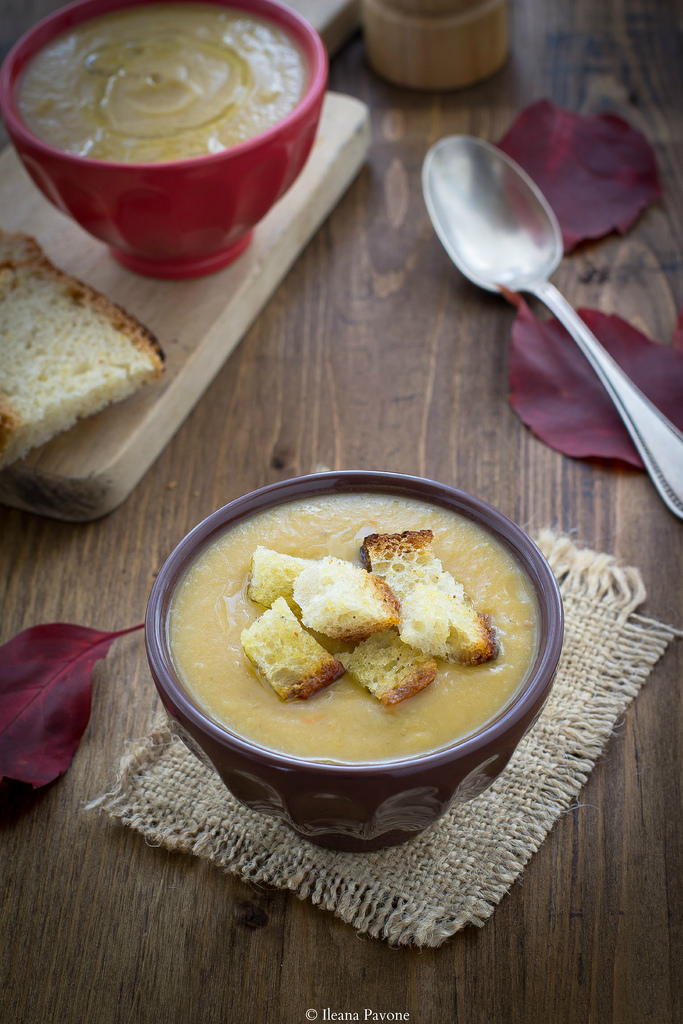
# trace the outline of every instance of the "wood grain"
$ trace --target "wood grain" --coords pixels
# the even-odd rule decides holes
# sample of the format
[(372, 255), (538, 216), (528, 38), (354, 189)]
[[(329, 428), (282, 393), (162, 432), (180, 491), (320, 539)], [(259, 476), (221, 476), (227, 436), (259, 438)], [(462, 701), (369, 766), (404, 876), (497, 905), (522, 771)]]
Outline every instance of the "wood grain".
[[(680, 59), (681, 1), (624, 0), (616, 6), (585, 0), (516, 0), (510, 6), (511, 56), (496, 77), (464, 91), (426, 95), (392, 87), (369, 71), (361, 37), (354, 37), (331, 62), (331, 87), (370, 106), (372, 135), (369, 161), (172, 440), (122, 507), (97, 523), (64, 523), (12, 509), (0, 509), (1, 640), (36, 622), (66, 620), (113, 630), (140, 622), (154, 574), (175, 543), (205, 514), (247, 489), (317, 467), (401, 469), (453, 482), (488, 499), (532, 531), (548, 524), (641, 569), (649, 595), (642, 614), (683, 625), (683, 529), (658, 500), (644, 474), (562, 458), (523, 429), (507, 403), (507, 351), (513, 310), (458, 277), (430, 228), (419, 190), (423, 154), (438, 136), (461, 131), (499, 139), (522, 107), (544, 95), (581, 112), (614, 111), (644, 131), (655, 146), (664, 195), (628, 233), (587, 247), (565, 260), (555, 279), (573, 303), (617, 311), (667, 343), (683, 300), (683, 65)], [(144, 734), (157, 702), (146, 668), (140, 634), (122, 638), (95, 670), (92, 719), (69, 773), (37, 794), (7, 780), (0, 787), (0, 1019), (16, 1024), (124, 1023), (299, 1024), (308, 1008), (360, 1014), (366, 1009), (409, 1013), (412, 1024), (680, 1024), (683, 1017), (682, 643), (672, 646), (621, 723), (572, 810), (563, 816), (484, 928), (464, 930), (436, 951), (397, 950), (358, 935), (333, 917), (283, 892), (248, 886), (192, 858), (153, 848), (85, 806), (112, 784), (124, 743)], [(14, 35), (49, 2), (9, 5)]]

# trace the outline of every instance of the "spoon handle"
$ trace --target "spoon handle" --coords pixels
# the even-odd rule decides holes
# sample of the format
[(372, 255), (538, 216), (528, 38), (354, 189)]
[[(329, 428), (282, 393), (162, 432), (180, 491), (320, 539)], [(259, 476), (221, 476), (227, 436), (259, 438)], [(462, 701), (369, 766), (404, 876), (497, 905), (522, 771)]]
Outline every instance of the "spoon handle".
[(554, 313), (576, 342), (608, 393), (628, 430), (654, 484), (665, 503), (676, 516), (683, 519), (683, 435), (652, 403), (635, 385), (606, 351), (570, 304), (552, 283), (546, 281), (528, 286), (527, 290), (536, 295)]

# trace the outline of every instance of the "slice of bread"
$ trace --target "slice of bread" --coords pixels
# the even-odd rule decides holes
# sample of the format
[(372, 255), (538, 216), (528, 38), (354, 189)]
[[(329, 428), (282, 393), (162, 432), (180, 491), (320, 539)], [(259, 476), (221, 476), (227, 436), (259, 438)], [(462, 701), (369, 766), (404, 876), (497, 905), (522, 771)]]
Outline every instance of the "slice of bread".
[(254, 551), (251, 562), (248, 595), (251, 600), (266, 607), (270, 607), (277, 597), (283, 597), (295, 612), (299, 611), (293, 596), (294, 581), (304, 567), (310, 564), (310, 560), (277, 552), (260, 545)]
[(399, 602), (387, 583), (358, 565), (332, 556), (313, 560), (295, 577), (292, 596), (300, 609), (304, 625), (333, 639), (355, 644), (375, 633), (397, 626), (400, 620)]
[(344, 666), (323, 648), (302, 626), (283, 597), (278, 597), (268, 609), (246, 629), (241, 633), (241, 642), (246, 655), (282, 700), (306, 699), (328, 686), (344, 673)]
[(386, 706), (391, 706), (417, 694), (433, 681), (437, 673), (437, 662), (408, 646), (392, 631), (385, 631), (374, 635), (359, 644), (350, 653), (339, 654), (339, 659), (354, 678)]
[(28, 236), (0, 232), (0, 467), (6, 466), (73, 425), (80, 418), (94, 414), (108, 404), (126, 398), (163, 371), (163, 354), (153, 334), (131, 315), (82, 282), (62, 272), (47, 260), (37, 243)]
[(496, 658), (498, 651), (497, 636), (488, 618), (476, 610), (461, 584), (454, 579), (431, 550), (433, 535), (431, 531), (406, 531), (402, 534), (368, 535), (363, 542), (361, 553), (364, 562), (373, 572), (387, 581), (394, 592), (400, 596), (401, 608), (400, 638), (403, 642), (426, 654), (451, 662), (476, 664)]

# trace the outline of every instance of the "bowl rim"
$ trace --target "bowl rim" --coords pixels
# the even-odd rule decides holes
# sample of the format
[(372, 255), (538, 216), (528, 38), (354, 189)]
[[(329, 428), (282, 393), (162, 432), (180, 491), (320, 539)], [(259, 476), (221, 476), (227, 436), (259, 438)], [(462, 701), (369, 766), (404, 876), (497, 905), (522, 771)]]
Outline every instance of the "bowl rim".
[[(18, 105), (18, 87), (24, 68), (39, 51), (62, 32), (98, 17), (133, 7), (168, 3), (170, 0), (75, 0), (40, 20), (20, 36), (10, 49), (0, 67), (0, 112), (12, 142), (17, 139), (34, 150), (82, 169), (86, 167), (116, 171), (137, 169), (162, 173), (166, 169), (180, 170), (240, 156), (263, 146), (302, 119), (307, 119), (311, 111), (321, 100), (327, 85), (329, 62), (326, 48), (317, 30), (299, 13), (278, 0), (205, 0), (205, 5), (241, 9), (273, 22), (294, 38), (308, 63), (309, 79), (302, 97), (290, 113), (257, 135), (216, 153), (203, 154), (171, 160), (149, 161), (122, 161), (97, 159), (72, 153), (53, 145), (34, 133), (23, 120)], [(188, 4), (193, 0), (173, 0), (181, 4)]]
[[(538, 704), (542, 707), (553, 681), (563, 645), (564, 615), (559, 586), (543, 554), (532, 539), (513, 520), (481, 498), (429, 478), (398, 473), (363, 470), (342, 470), (310, 474), (274, 482), (235, 498), (203, 519), (182, 538), (161, 566), (149, 596), (145, 619), (145, 646), (151, 673), (164, 705), (167, 699), (186, 720), (197, 726), (215, 742), (271, 767), (351, 778), (372, 771), (377, 775), (404, 773), (436, 767), (452, 758), (454, 749), (463, 757), (499, 745), (497, 740)], [(540, 618), (539, 631), (545, 628), (546, 642), (539, 649), (525, 686), (512, 698), (499, 715), (476, 732), (437, 750), (392, 760), (353, 762), (330, 762), (314, 760), (281, 752), (244, 738), (217, 723), (192, 701), (175, 672), (168, 647), (166, 629), (172, 594), (187, 566), (216, 535), (254, 514), (291, 501), (315, 496), (350, 493), (375, 493), (394, 494), (438, 504), (463, 514), (488, 530), (511, 551), (531, 581), (537, 597)]]

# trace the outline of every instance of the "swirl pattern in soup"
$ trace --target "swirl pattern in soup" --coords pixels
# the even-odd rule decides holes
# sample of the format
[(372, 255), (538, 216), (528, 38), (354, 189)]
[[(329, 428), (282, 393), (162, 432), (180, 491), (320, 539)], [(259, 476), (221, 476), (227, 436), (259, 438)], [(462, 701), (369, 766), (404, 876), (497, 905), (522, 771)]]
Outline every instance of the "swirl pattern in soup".
[(137, 5), (83, 22), (49, 43), (30, 61), (20, 83), (18, 101), (23, 120), (36, 135), (57, 148), (92, 159), (125, 162), (160, 162), (219, 152), (262, 133), (293, 111), (305, 91), (307, 76), (305, 62), (296, 44), (282, 28), (239, 10), (203, 3)]

